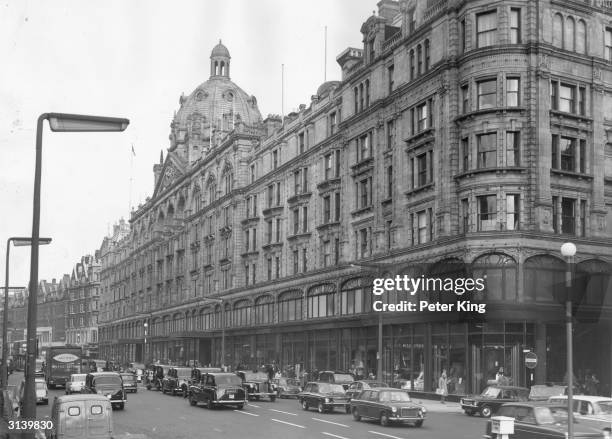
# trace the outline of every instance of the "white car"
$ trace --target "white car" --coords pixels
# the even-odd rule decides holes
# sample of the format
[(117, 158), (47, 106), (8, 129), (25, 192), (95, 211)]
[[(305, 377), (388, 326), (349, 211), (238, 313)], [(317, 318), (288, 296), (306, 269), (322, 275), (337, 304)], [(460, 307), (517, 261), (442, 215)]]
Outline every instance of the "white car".
[(41, 403), (47, 406), (49, 401), (48, 398), (48, 390), (47, 385), (44, 379), (40, 378), (35, 378), (36, 404)]
[(66, 390), (65, 392), (67, 395), (78, 392), (81, 393), (85, 385), (85, 381), (87, 374), (71, 374), (69, 381), (67, 381), (66, 386)]
[[(580, 395), (573, 395), (573, 410), (575, 419), (581, 423), (594, 426), (598, 428), (609, 428), (612, 424), (612, 398), (600, 396)], [(567, 406), (567, 395), (553, 396), (548, 399), (549, 402)]]

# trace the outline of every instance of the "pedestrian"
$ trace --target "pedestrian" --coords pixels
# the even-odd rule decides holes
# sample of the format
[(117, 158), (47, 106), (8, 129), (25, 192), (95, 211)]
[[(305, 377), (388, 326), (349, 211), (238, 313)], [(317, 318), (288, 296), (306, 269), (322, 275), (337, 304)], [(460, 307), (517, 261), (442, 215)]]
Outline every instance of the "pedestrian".
[(443, 369), (438, 381), (438, 387), (436, 393), (440, 394), (441, 396), (441, 401), (439, 401), (443, 404), (445, 403), (445, 399), (448, 393), (448, 380), (447, 376), (446, 369)]

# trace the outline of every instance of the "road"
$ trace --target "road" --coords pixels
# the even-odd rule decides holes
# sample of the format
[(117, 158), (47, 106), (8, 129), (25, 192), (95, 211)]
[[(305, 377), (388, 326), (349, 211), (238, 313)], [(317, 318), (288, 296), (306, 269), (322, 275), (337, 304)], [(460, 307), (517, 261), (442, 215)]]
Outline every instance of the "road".
[[(209, 410), (203, 406), (191, 407), (187, 400), (179, 396), (164, 395), (159, 392), (147, 390), (141, 387), (137, 393), (128, 394), (128, 402), (124, 411), (114, 410), (113, 415), (115, 435), (141, 435), (133, 438), (162, 439), (286, 439), (411, 439), (416, 437), (424, 439), (473, 439), (482, 437), (486, 420), (476, 417), (468, 417), (461, 411), (456, 403), (441, 404), (436, 401), (423, 401), (428, 408), (428, 416), (422, 428), (399, 425), (384, 427), (373, 421), (354, 421), (351, 415), (339, 412), (320, 414), (315, 410), (303, 411), (295, 399), (282, 399), (275, 402), (257, 401), (250, 403), (242, 410), (223, 408)], [(49, 415), (53, 397), (64, 394), (63, 389), (50, 391), (50, 406), (38, 406), (36, 418), (41, 419)]]

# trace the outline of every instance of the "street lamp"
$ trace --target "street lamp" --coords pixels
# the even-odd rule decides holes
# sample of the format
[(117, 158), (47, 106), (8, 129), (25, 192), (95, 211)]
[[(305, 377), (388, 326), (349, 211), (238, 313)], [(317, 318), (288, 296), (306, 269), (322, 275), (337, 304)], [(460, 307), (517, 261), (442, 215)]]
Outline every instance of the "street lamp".
[(566, 242), (561, 247), (561, 254), (565, 257), (566, 263), (565, 281), (566, 297), (566, 314), (565, 312), (566, 320), (567, 365), (568, 385), (568, 439), (573, 439), (573, 350), (573, 339), (572, 316), (572, 276), (574, 268), (574, 257), (576, 253), (576, 245), (570, 242)]
[(36, 419), (35, 375), (36, 328), (37, 318), (37, 295), (39, 250), (41, 179), (42, 157), (42, 138), (44, 121), (48, 120), (51, 131), (58, 132), (117, 132), (124, 131), (130, 123), (128, 119), (120, 118), (58, 113), (44, 113), (39, 116), (37, 123), (33, 205), (33, 213), (31, 243), (31, 256), (29, 289), (31, 293), (28, 299), (27, 344), (27, 352), (23, 412), (23, 417), (27, 419)]
[(148, 324), (146, 321), (143, 323), (144, 331), (144, 337), (143, 356), (143, 364), (144, 362), (146, 367), (147, 359), (147, 334)]
[[(9, 297), (9, 271), (10, 245), (12, 241), (14, 246), (27, 246), (32, 245), (32, 238), (26, 237), (11, 237), (7, 239), (6, 253), (5, 270), (4, 306), (3, 315), (2, 338), (2, 364), (0, 370), (2, 388), (5, 389), (8, 382), (7, 366), (8, 354), (8, 342), (7, 338), (8, 330), (8, 319)], [(46, 245), (51, 242), (51, 238), (39, 238), (39, 245)]]

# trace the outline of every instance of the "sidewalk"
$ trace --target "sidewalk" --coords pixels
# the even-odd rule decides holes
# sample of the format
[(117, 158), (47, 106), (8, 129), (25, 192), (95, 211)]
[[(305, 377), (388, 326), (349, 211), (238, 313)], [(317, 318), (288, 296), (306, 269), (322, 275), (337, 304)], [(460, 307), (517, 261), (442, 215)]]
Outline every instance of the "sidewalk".
[(453, 402), (448, 402), (448, 401), (443, 404), (438, 400), (431, 400), (412, 397), (412, 401), (422, 405), (426, 408), (429, 413), (455, 413), (459, 414), (463, 413), (459, 403)]

